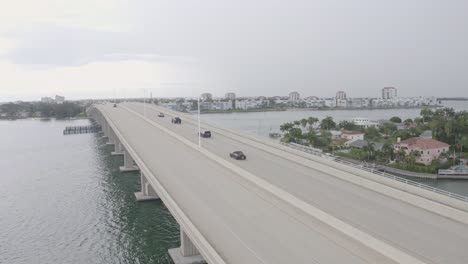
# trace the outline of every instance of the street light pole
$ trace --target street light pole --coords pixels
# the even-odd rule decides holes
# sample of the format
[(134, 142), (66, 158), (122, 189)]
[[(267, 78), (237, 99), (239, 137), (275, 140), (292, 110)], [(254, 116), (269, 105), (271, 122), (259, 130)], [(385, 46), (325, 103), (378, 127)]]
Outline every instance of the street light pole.
[(201, 147), (201, 134), (200, 117), (200, 97), (198, 97), (198, 104), (197, 102), (198, 110), (198, 145), (200, 149)]
[(143, 103), (144, 113), (144, 117), (146, 117), (146, 90), (143, 90), (144, 94)]

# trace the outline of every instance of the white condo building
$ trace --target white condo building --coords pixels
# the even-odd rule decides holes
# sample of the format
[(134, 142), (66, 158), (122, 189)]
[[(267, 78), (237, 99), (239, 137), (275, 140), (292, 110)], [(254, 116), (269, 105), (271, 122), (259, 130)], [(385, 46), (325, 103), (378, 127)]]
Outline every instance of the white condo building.
[(346, 99), (346, 93), (343, 91), (338, 91), (336, 94), (336, 99)]
[(397, 98), (397, 89), (394, 87), (384, 87), (382, 90), (382, 99), (392, 99)]
[(203, 101), (212, 100), (213, 97), (211, 93), (204, 93), (202, 94), (201, 95), (201, 100)]
[(236, 96), (235, 93), (226, 93), (225, 95), (225, 99), (231, 100), (235, 100)]
[(300, 94), (297, 92), (293, 92), (289, 93), (289, 100), (292, 101), (296, 101), (300, 100)]

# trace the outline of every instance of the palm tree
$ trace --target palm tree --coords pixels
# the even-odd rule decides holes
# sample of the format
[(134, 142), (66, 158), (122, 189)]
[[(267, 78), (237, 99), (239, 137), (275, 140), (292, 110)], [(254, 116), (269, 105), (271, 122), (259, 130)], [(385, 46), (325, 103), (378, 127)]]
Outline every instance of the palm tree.
[(308, 120), (304, 118), (300, 120), (301, 126), (304, 128), (307, 126)]
[(371, 141), (368, 140), (367, 143), (367, 145), (363, 147), (363, 150), (367, 151), (368, 155), (368, 161), (370, 161), (370, 159), (372, 156), (375, 150), (375, 143)]
[(312, 129), (314, 124), (320, 121), (319, 120), (319, 119), (314, 117), (310, 117), (307, 120), (308, 125), (309, 123), (309, 130), (311, 130)]
[(391, 142), (388, 141), (384, 143), (382, 147), (382, 152), (384, 159), (388, 160), (392, 160), (394, 156), (394, 148)]

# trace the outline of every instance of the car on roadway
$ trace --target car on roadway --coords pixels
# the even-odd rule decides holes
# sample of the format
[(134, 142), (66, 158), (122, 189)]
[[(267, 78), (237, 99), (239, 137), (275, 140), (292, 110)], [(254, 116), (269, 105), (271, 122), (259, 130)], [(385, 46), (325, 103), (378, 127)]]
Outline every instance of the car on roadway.
[(164, 117), (164, 115), (161, 111), (158, 115), (158, 117)]
[(113, 107), (117, 107), (117, 104), (115, 103), (114, 102)]
[(235, 159), (238, 160), (246, 160), (246, 155), (241, 151), (235, 151), (230, 153), (230, 157)]
[(181, 124), (181, 119), (179, 117), (175, 117), (173, 118), (172, 118), (171, 122), (174, 124)]
[(205, 130), (207, 131), (200, 132), (200, 136), (203, 138), (211, 138), (211, 131)]

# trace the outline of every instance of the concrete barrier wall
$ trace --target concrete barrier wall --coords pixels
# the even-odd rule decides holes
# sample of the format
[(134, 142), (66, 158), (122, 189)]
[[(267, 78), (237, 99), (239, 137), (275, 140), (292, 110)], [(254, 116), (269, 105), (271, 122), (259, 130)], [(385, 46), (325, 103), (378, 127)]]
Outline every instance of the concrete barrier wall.
[[(468, 224), (468, 203), (443, 195), (411, 185), (406, 184), (355, 168), (297, 150), (275, 143), (241, 134), (224, 128), (220, 128), (210, 124), (203, 123), (203, 127), (235, 140), (252, 146), (262, 150), (297, 163), (336, 177), (366, 188), (424, 209), (463, 223)], [(171, 115), (183, 116), (187, 122), (197, 125), (198, 123), (189, 115), (172, 111), (161, 107), (151, 106), (154, 109), (165, 113)]]
[(425, 263), (415, 257), (372, 236), (349, 224), (321, 210), (274, 185), (258, 177), (230, 162), (202, 148), (199, 148), (198, 145), (188, 140), (174, 132), (145, 117), (141, 114), (129, 108), (121, 107), (145, 120), (166, 133), (192, 148), (197, 150), (208, 158), (229, 169), (246, 180), (250, 182), (292, 206), (345, 234), (381, 254), (400, 263), (414, 263), (412, 264)]
[(105, 115), (105, 111), (100, 111), (102, 110), (94, 106), (94, 111), (99, 112), (95, 114), (101, 114), (109, 126), (115, 133), (121, 143), (130, 154), (142, 172), (147, 178), (147, 179), (165, 205), (182, 228), (184, 230), (205, 260), (209, 263), (220, 264), (225, 264), (224, 260), (221, 257), (184, 213), (178, 205), (164, 188), (152, 171), (148, 169), (148, 168), (136, 152), (110, 119)]

